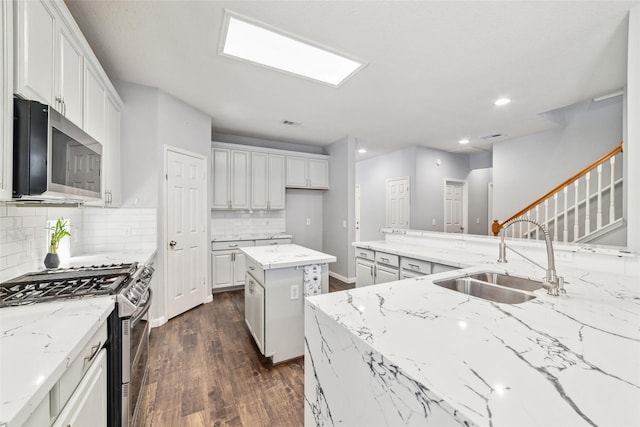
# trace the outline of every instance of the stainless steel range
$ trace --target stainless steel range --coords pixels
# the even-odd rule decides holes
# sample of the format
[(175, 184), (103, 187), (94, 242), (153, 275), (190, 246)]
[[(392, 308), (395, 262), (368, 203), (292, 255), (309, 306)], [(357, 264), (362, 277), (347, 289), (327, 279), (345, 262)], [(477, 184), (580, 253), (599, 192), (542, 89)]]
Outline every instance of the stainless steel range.
[(67, 298), (84, 298), (105, 295), (116, 295), (116, 308), (111, 314), (108, 320), (109, 339), (105, 345), (108, 351), (108, 425), (112, 427), (127, 427), (134, 424), (147, 372), (149, 326), (147, 316), (152, 300), (151, 280), (154, 270), (151, 264), (145, 265), (133, 263), (93, 266), (87, 266), (29, 273), (0, 284), (0, 307), (38, 303)]

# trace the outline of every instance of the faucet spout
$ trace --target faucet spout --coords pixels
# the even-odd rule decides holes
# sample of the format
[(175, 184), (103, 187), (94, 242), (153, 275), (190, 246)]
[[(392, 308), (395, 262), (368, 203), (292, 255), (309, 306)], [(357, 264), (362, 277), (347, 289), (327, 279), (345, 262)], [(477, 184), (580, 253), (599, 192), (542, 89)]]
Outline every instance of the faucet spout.
[[(545, 279), (543, 286), (547, 291), (548, 294), (557, 296), (560, 292), (565, 293), (564, 284), (564, 280), (562, 277), (558, 277), (555, 268), (555, 258), (551, 239), (545, 226), (530, 218), (523, 217), (514, 219), (506, 223), (500, 231), (501, 235), (501, 240), (499, 246), (499, 255), (498, 262), (502, 263), (506, 263), (506, 250), (507, 246), (505, 242), (505, 230), (515, 223), (522, 222), (527, 222), (533, 224), (541, 230), (544, 234), (547, 254), (547, 265)], [(512, 249), (515, 252), (519, 254), (518, 252)]]

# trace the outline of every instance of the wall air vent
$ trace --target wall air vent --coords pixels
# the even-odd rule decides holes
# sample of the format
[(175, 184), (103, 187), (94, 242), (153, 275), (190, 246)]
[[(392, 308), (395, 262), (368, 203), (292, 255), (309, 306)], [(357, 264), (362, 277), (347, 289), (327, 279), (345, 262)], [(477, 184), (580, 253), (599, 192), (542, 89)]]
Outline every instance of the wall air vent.
[(280, 124), (287, 126), (300, 126), (301, 124), (302, 123), (288, 120), (284, 119), (286, 120), (281, 120)]
[(492, 134), (479, 137), (481, 138), (479, 139), (486, 140), (497, 138), (504, 136), (504, 135), (500, 133), (495, 133), (497, 134)]

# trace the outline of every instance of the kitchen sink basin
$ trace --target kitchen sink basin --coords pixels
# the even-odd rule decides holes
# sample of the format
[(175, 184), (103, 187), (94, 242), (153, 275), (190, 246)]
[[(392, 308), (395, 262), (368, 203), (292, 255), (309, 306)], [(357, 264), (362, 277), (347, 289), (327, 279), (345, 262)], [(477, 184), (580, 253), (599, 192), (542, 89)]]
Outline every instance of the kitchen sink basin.
[[(434, 281), (435, 285), (475, 297), (499, 303), (514, 304), (522, 303), (537, 298), (528, 290), (522, 290), (509, 287), (503, 283), (511, 283), (504, 278), (514, 278), (513, 276), (508, 276), (497, 273), (482, 273), (467, 276)], [(539, 286), (531, 290), (542, 288), (542, 283), (538, 282)], [(515, 279), (526, 281), (530, 280), (516, 277)], [(475, 276), (488, 279), (487, 281), (479, 279)], [(521, 283), (513, 281), (520, 286), (525, 286)], [(502, 281), (502, 283), (493, 283), (491, 281), (498, 282)], [(531, 283), (527, 286), (533, 286)]]
[(531, 292), (542, 288), (542, 282), (540, 281), (493, 272), (484, 272), (482, 273), (477, 273), (468, 275), (469, 278), (514, 289), (522, 290)]

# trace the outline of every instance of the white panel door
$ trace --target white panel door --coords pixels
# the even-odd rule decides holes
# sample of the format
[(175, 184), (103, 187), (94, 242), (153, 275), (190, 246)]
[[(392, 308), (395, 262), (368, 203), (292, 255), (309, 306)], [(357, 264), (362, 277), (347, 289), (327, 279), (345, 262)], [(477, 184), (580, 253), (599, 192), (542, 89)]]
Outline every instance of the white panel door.
[(461, 183), (447, 181), (445, 188), (445, 208), (444, 210), (445, 232), (456, 233), (463, 233), (464, 229), (463, 222), (463, 184)]
[(206, 240), (206, 222), (207, 206), (206, 181), (206, 159), (167, 149), (167, 162), (165, 172), (168, 180), (167, 190), (167, 314), (169, 319), (202, 303), (206, 294), (207, 249)]
[(392, 179), (387, 180), (386, 199), (387, 218), (386, 225), (389, 228), (409, 228), (410, 216), (410, 204), (409, 181), (409, 177), (402, 178)]

